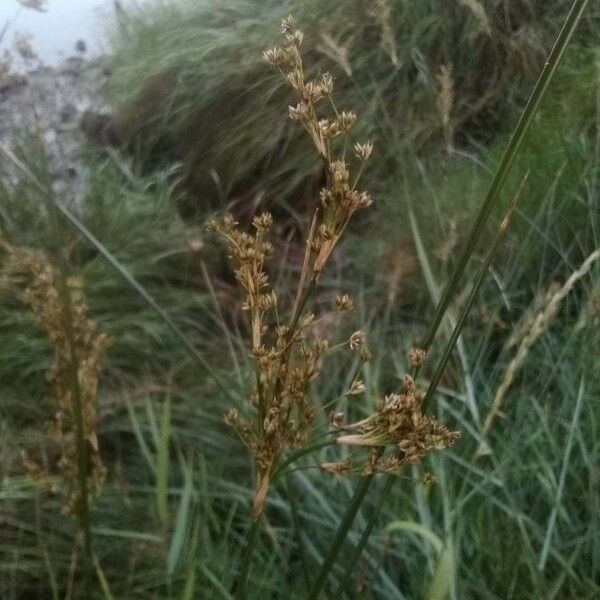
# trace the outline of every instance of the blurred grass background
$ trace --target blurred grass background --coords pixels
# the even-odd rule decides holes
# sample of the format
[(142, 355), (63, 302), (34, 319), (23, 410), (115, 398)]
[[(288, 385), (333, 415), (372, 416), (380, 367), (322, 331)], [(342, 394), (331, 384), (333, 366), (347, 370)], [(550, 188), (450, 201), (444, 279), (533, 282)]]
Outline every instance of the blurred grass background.
[[(224, 256), (200, 227), (208, 214), (230, 208), (243, 218), (260, 206), (270, 206), (278, 216), (280, 244), (291, 256), (288, 266), (274, 266), (282, 282), (299, 268), (294, 244), (319, 174), (311, 152), (285, 113), (290, 96), (260, 61), (261, 50), (273, 43), (281, 17), (293, 12), (306, 32), (307, 59), (313, 71), (331, 71), (342, 106), (359, 112), (358, 131), (377, 143), (365, 186), (376, 194), (376, 206), (356, 224), (319, 291), (322, 314), (337, 291), (352, 292), (358, 304), (347, 333), (364, 326), (376, 355), (366, 374), (367, 394), (346, 408), (347, 367), (333, 355), (314, 397), (337, 405), (357, 417), (370, 411), (381, 394), (396, 390), (406, 369), (406, 352), (419, 340), (478, 204), (570, 4), (567, 0), (399, 0), (384, 2), (317, 0), (236, 0), (225, 5), (204, 2), (162, 2), (121, 13), (115, 18), (108, 95), (113, 113), (93, 130), (85, 156), (90, 175), (81, 217), (86, 225), (173, 318), (240, 401), (249, 377), (236, 291)], [(440, 419), (464, 431), (457, 446), (427, 462), (438, 484), (421, 485), (416, 469), (400, 476), (347, 592), (350, 598), (518, 598), (591, 599), (600, 596), (600, 368), (600, 288), (597, 265), (576, 284), (530, 350), (504, 400), (501, 414), (485, 439), (491, 453), (474, 460), (473, 453), (482, 441), (482, 422), (519, 344), (518, 331), (541, 306), (551, 284), (561, 285), (600, 244), (598, 6), (590, 4), (505, 187), (506, 204), (526, 170), (531, 172), (517, 219), (487, 279), (435, 402)], [(46, 455), (44, 379), (51, 357), (47, 344), (11, 289), (0, 290), (0, 598), (85, 598), (138, 598), (228, 598), (245, 533), (252, 480), (249, 456), (221, 421), (228, 402), (165, 324), (90, 244), (65, 226), (64, 242), (71, 251), (73, 276), (82, 281), (94, 319), (113, 337), (100, 387), (101, 447), (109, 472), (106, 490), (91, 512), (99, 576), (87, 583), (77, 571), (70, 521), (60, 513), (60, 498), (42, 494), (22, 473), (20, 449)], [(301, 462), (269, 500), (267, 533), (261, 537), (249, 587), (249, 598), (304, 598), (306, 573), (314, 574), (354, 484), (324, 476), (315, 465), (340, 455), (329, 448)], [(39, 191), (26, 178), (16, 187), (0, 187), (0, 220), (4, 235), (14, 243), (46, 248), (51, 236)], [(25, 134), (15, 152), (42, 178), (45, 164)], [(349, 540), (356, 541), (383, 482), (377, 481)], [(442, 100), (441, 68), (451, 73), (451, 99)], [(160, 518), (156, 503), (166, 494), (169, 514)], [(108, 139), (115, 148), (98, 147)]]

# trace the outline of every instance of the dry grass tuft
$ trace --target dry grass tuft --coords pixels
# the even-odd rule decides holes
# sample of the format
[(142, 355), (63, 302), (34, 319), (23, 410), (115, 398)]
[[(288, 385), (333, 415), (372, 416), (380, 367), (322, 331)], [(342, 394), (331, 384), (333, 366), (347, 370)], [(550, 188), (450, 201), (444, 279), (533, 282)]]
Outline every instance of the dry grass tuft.
[(374, 0), (371, 12), (373, 17), (380, 29), (381, 44), (384, 50), (388, 55), (393, 65), (398, 68), (400, 65), (395, 37), (395, 28), (393, 24), (392, 4), (390, 0)]
[[(101, 494), (105, 477), (105, 469), (100, 456), (97, 434), (98, 422), (96, 399), (102, 356), (110, 342), (108, 335), (97, 332), (95, 323), (88, 317), (88, 308), (81, 290), (74, 283), (70, 286), (72, 323), (72, 340), (67, 334), (64, 322), (64, 311), (63, 298), (60, 290), (58, 272), (44, 253), (24, 247), (15, 247), (4, 244), (5, 256), (3, 267), (3, 282), (24, 289), (23, 301), (29, 305), (54, 352), (54, 360), (47, 374), (50, 403), (53, 407), (53, 414), (47, 425), (48, 435), (60, 453), (56, 468), (62, 479), (66, 495), (65, 512), (75, 517), (82, 499), (78, 479), (78, 453), (72, 379), (73, 354), (78, 367), (77, 376), (82, 408), (84, 435), (88, 451), (88, 463), (87, 484), (91, 499)], [(24, 465), (29, 474), (42, 483), (50, 484), (50, 473), (24, 452)]]
[[(589, 255), (579, 268), (571, 275), (563, 285), (551, 284), (543, 300), (536, 301), (536, 307), (531, 312), (510, 339), (508, 345), (516, 345), (517, 349), (505, 372), (502, 380), (496, 391), (489, 411), (483, 423), (482, 431), (484, 435), (489, 431), (496, 417), (501, 415), (501, 409), (507, 392), (528, 355), (531, 348), (539, 336), (547, 330), (557, 313), (561, 303), (574, 287), (576, 283), (590, 271), (594, 262), (600, 258), (600, 248)], [(488, 448), (482, 444), (477, 451), (478, 457), (490, 452)]]

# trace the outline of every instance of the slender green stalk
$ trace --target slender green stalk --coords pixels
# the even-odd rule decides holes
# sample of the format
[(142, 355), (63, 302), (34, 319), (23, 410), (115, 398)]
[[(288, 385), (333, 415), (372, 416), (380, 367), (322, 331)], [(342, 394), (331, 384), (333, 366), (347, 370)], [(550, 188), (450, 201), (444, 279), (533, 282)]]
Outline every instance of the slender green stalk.
[[(470, 258), (483, 230), (517, 154), (538, 110), (541, 102), (570, 40), (579, 22), (589, 0), (575, 0), (538, 79), (532, 93), (514, 130), (493, 178), (489, 189), (469, 234), (452, 275), (443, 293), (421, 347), (426, 351), (430, 348), (443, 318), (459, 287), (460, 282)], [(419, 367), (414, 367), (413, 372), (414, 378), (418, 373)]]
[(528, 171), (523, 178), (513, 198), (511, 205), (496, 232), (478, 272), (470, 293), (459, 315), (456, 323), (432, 378), (430, 382), (423, 401), (423, 409), (425, 410), (433, 395), (442, 376), (466, 320), (470, 312), (482, 283), (487, 273), (493, 257), (500, 243), (503, 239), (509, 227), (515, 209), (529, 175)]
[[(435, 391), (461, 332), (467, 317), (471, 310), (478, 292), (488, 271), (492, 259), (500, 243), (503, 239), (507, 231), (515, 209), (529, 174), (528, 172), (522, 180), (513, 198), (512, 204), (497, 230), (492, 242), (481, 265), (469, 295), (461, 311), (441, 359), (438, 364), (434, 375), (428, 387), (423, 403), (424, 409)], [(338, 597), (349, 584), (353, 570), (362, 552), (395, 481), (395, 476), (389, 475), (384, 488), (381, 493), (358, 543), (347, 564), (344, 578)]]
[(256, 545), (257, 536), (260, 525), (260, 518), (256, 519), (252, 519), (251, 522), (250, 528), (247, 535), (241, 569), (234, 590), (235, 598), (239, 600), (245, 600), (246, 596), (246, 587), (249, 573)]
[(330, 546), (308, 595), (307, 600), (316, 600), (322, 589), (328, 575), (335, 562), (356, 515), (374, 477), (374, 474), (361, 478), (335, 533)]
[[(451, 278), (446, 286), (427, 333), (421, 345), (425, 352), (429, 349), (447, 310), (454, 297), (471, 256), (496, 202), (517, 154), (539, 108), (541, 102), (570, 40), (588, 3), (588, 0), (574, 0), (570, 11), (552, 49), (514, 131), (493, 178), (489, 189), (477, 216)], [(316, 599), (335, 561), (354, 518), (359, 509), (372, 478), (366, 478), (360, 482), (336, 533), (334, 539), (311, 591), (310, 599)], [(416, 367), (411, 371), (415, 379), (420, 369)], [(368, 538), (368, 534), (362, 541), (361, 551)]]
[(395, 476), (388, 476), (383, 489), (374, 508), (371, 513), (366, 526), (356, 547), (352, 553), (348, 562), (342, 582), (335, 597), (340, 599), (344, 592), (349, 589), (351, 584), (354, 580), (352, 576), (355, 567), (373, 529), (395, 481)]

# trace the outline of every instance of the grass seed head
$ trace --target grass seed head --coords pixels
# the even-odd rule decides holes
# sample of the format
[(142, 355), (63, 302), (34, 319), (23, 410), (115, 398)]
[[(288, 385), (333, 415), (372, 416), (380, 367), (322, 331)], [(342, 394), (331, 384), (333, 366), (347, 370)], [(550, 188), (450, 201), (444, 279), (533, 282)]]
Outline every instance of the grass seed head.
[[(75, 357), (82, 407), (84, 436), (87, 444), (88, 464), (87, 483), (91, 499), (99, 496), (103, 487), (106, 471), (100, 456), (98, 438), (97, 390), (103, 354), (110, 343), (108, 335), (98, 332), (95, 324), (88, 315), (88, 308), (81, 290), (78, 286), (71, 285), (70, 292), (71, 300), (72, 340), (67, 336), (64, 321), (65, 310), (63, 297), (60, 291), (58, 271), (43, 253), (32, 249), (5, 245), (6, 257), (3, 268), (6, 279), (24, 289), (24, 300), (31, 308), (54, 353), (54, 358), (47, 375), (49, 398), (54, 408), (54, 414), (47, 427), (52, 440), (60, 451), (57, 468), (61, 476), (66, 493), (65, 513), (75, 516), (81, 498), (78, 483), (78, 451), (76, 441), (76, 419), (71, 379), (73, 359)], [(24, 465), (27, 472), (38, 481), (50, 478), (46, 470), (25, 454)]]

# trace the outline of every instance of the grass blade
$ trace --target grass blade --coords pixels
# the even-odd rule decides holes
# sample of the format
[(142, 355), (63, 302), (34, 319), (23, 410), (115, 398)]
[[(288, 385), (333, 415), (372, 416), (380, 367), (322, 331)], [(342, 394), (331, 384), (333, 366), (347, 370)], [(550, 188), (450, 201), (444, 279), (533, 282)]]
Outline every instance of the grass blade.
[(315, 580), (307, 597), (310, 600), (316, 600), (319, 595), (329, 573), (335, 562), (349, 531), (353, 521), (367, 492), (374, 475), (362, 477), (351, 499), (331, 542), (329, 549), (322, 563)]
[(112, 593), (106, 577), (97, 558), (95, 558), (94, 561), (95, 568), (99, 583), (105, 600), (116, 600)]
[(455, 559), (451, 540), (448, 539), (439, 555), (437, 566), (434, 575), (427, 591), (426, 600), (445, 600), (450, 592), (455, 574)]
[(189, 529), (190, 511), (193, 492), (194, 488), (193, 483), (193, 471), (192, 466), (184, 465), (185, 480), (181, 498), (176, 517), (175, 526), (172, 537), (167, 560), (168, 572), (172, 575), (180, 561)]
[(156, 496), (158, 517), (163, 525), (167, 522), (169, 515), (168, 502), (169, 462), (169, 452), (171, 429), (171, 395), (169, 391), (163, 405), (157, 461)]
[(540, 556), (538, 567), (539, 571), (544, 570), (549, 553), (551, 541), (555, 526), (559, 508), (563, 493), (574, 439), (581, 409), (583, 405), (584, 391), (584, 383), (582, 379), (579, 389), (576, 404), (573, 415), (565, 448), (562, 467), (556, 492), (554, 505), (549, 519), (543, 546)]
[(146, 462), (152, 471), (156, 474), (156, 467), (154, 457), (146, 443), (141, 427), (130, 398), (126, 395), (125, 402), (131, 426), (141, 452)]
[[(427, 351), (431, 345), (446, 311), (459, 287), (460, 281), (490, 214), (499, 197), (500, 192), (514, 162), (516, 156), (539, 108), (541, 102), (556, 71), (562, 57), (588, 3), (588, 0), (574, 0), (571, 9), (537, 81), (533, 91), (513, 132), (503, 155), (499, 166), (494, 175), (488, 191), (470, 232), (451, 278), (446, 286), (442, 297), (437, 307), (431, 324), (421, 347)], [(419, 368), (415, 368), (415, 377)]]
[(181, 596), (181, 600), (193, 600), (196, 596), (197, 567), (196, 563), (200, 532), (200, 522), (197, 520), (192, 533), (192, 539), (191, 548), (189, 554), (187, 573), (184, 588)]

